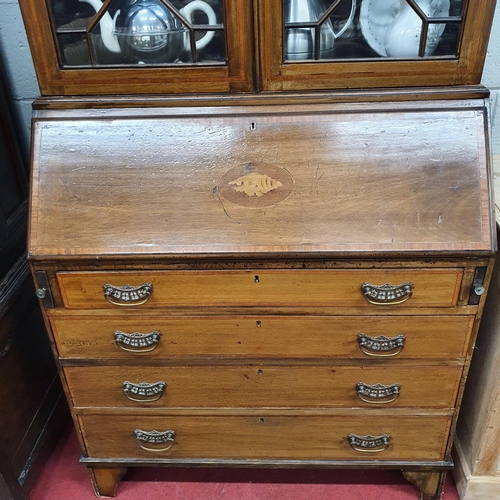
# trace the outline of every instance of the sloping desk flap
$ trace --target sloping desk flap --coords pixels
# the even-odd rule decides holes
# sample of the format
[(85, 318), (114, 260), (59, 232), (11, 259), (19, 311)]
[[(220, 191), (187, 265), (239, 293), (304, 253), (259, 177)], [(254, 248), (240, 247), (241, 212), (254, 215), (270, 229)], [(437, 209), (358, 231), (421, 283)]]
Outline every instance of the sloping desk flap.
[(421, 252), (425, 253), (490, 252), (494, 247), (486, 113), (483, 100), (397, 103), (194, 108), (38, 111), (34, 124), (30, 256), (167, 255), (283, 253), (339, 255), (346, 254)]

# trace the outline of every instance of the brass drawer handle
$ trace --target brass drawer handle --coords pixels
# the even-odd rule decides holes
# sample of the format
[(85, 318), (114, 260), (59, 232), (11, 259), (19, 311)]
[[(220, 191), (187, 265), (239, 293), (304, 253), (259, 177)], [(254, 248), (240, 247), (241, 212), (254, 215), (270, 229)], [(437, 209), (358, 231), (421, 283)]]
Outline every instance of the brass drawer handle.
[(413, 286), (412, 282), (405, 282), (400, 285), (395, 285), (385, 284), (378, 286), (366, 282), (361, 285), (361, 290), (366, 301), (375, 305), (394, 305), (404, 303), (412, 296)]
[(390, 443), (390, 436), (386, 434), (379, 436), (373, 436), (369, 435), (363, 436), (359, 436), (355, 434), (348, 434), (347, 440), (352, 449), (358, 452), (367, 453), (377, 453), (381, 452), (385, 450), (389, 447)]
[(173, 446), (176, 433), (172, 430), (162, 431), (158, 431), (154, 430), (150, 431), (146, 431), (139, 429), (135, 429), (135, 434), (138, 445), (146, 451), (155, 452), (160, 452), (169, 450)]
[(123, 385), (123, 393), (129, 400), (139, 402), (153, 402), (159, 400), (163, 395), (166, 387), (166, 383), (162, 381), (159, 381), (155, 383), (149, 383), (143, 382), (136, 384), (124, 380)]
[(383, 336), (371, 337), (365, 334), (360, 333), (357, 338), (359, 348), (366, 355), (374, 357), (390, 357), (398, 355), (404, 348), (406, 339), (404, 334), (393, 337), (387, 337)]
[(358, 396), (362, 401), (373, 404), (386, 404), (395, 401), (400, 396), (400, 384), (394, 383), (396, 384), (387, 385), (377, 384), (371, 385), (360, 382), (356, 383), (356, 389)]
[(139, 353), (150, 352), (157, 348), (159, 344), (161, 335), (159, 331), (155, 331), (145, 334), (136, 332), (128, 334), (118, 330), (114, 332), (115, 344), (121, 349), (128, 352)]
[(146, 303), (149, 299), (153, 291), (153, 287), (151, 283), (145, 283), (139, 286), (123, 285), (125, 286), (116, 286), (108, 284), (103, 285), (104, 296), (108, 302), (114, 305), (122, 307), (128, 307), (139, 306)]

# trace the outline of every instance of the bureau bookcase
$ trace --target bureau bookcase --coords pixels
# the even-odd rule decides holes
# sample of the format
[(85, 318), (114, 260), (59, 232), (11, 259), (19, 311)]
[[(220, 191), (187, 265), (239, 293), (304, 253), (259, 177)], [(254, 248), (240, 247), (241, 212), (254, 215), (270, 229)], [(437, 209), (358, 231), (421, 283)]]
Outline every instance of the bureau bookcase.
[[(184, 41), (174, 61), (164, 47), (152, 57), (152, 49), (173, 35), (142, 33), (129, 47), (116, 2), (20, 1), (43, 96), (34, 103), (29, 255), (38, 295), (87, 466), (97, 495), (110, 497), (129, 466), (191, 466), (369, 468), (401, 469), (427, 500), (439, 500), (451, 457), (454, 431), (496, 250), (492, 204), (488, 93), (479, 83), (494, 2), (444, 1), (431, 13), (422, 1), (386, 2), (396, 24), (409, 8), (423, 15), (416, 54), (391, 55), (395, 46), (386, 41), (385, 50), (370, 33), (381, 13), (353, 0), (324, 2), (319, 20), (292, 18), (293, 0), (179, 2), (155, 0), (172, 13)], [(332, 25), (335, 48), (315, 34), (316, 48), (304, 56), (298, 34), (328, 31)], [(144, 8), (148, 0), (121, 5), (119, 10)], [(430, 49), (433, 32), (440, 44)]]

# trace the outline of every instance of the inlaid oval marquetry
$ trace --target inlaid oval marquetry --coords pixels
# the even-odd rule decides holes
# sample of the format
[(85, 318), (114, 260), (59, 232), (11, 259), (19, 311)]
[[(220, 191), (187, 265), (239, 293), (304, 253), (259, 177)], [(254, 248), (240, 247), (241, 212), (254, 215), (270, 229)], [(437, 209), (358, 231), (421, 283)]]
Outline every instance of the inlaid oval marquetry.
[(280, 202), (287, 198), (293, 190), (293, 177), (286, 169), (272, 165), (248, 163), (247, 164), (234, 167), (223, 174), (219, 181), (217, 189), (219, 194), (229, 201), (240, 206), (259, 208), (270, 206)]

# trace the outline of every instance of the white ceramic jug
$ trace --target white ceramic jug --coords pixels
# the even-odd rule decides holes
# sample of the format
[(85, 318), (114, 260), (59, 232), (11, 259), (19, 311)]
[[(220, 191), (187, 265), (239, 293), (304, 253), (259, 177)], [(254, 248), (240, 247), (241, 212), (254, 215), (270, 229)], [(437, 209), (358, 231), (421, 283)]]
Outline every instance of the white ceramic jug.
[[(286, 30), (284, 45), (285, 59), (290, 60), (297, 60), (314, 59), (315, 32), (315, 28), (304, 28), (298, 27)], [(285, 23), (302, 23), (317, 22), (326, 10), (323, 0), (286, 0), (284, 5), (285, 19)], [(327, 59), (333, 57), (333, 49), (336, 38), (340, 37), (350, 26), (354, 18), (356, 7), (356, 1), (352, 0), (351, 5), (350, 14), (343, 27), (337, 32), (335, 32), (330, 18), (323, 22), (320, 28), (319, 46), (319, 59)]]
[[(405, 0), (400, 0), (401, 5), (397, 15), (387, 31), (385, 38), (385, 49), (388, 57), (397, 58), (414, 58), (419, 56), (419, 48), (422, 30), (422, 21), (409, 3)], [(449, 8), (449, 2), (447, 10), (444, 0), (417, 0), (417, 4), (428, 17), (447, 16)], [(427, 36), (427, 41), (424, 55), (429, 56), (433, 55), (439, 43), (440, 37), (445, 28), (445, 24), (429, 24)]]

